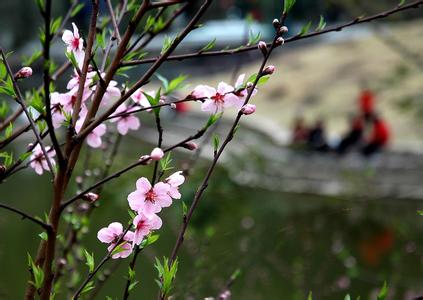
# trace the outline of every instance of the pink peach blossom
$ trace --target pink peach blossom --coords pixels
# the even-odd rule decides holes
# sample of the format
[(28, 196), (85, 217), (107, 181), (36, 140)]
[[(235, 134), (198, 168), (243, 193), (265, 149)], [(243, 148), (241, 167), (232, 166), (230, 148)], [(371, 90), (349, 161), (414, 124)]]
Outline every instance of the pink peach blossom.
[[(102, 105), (106, 105), (110, 103), (111, 100), (117, 100), (121, 95), (120, 89), (117, 87), (116, 87), (118, 83), (116, 81), (112, 80), (109, 83), (108, 87), (107, 87), (102, 99)], [(96, 86), (95, 86), (91, 89), (94, 91), (96, 90)], [(104, 76), (104, 74), (101, 75)]]
[[(122, 135), (126, 135), (129, 130), (136, 130), (140, 127), (140, 123), (138, 118), (132, 115), (128, 114), (129, 115), (124, 115), (111, 119), (111, 122), (116, 122), (117, 124), (117, 128), (118, 132)], [(118, 115), (124, 113), (128, 113), (133, 111), (136, 109), (135, 107), (131, 108), (127, 108), (125, 104), (123, 102), (116, 110), (114, 114), (114, 115)]]
[(158, 148), (154, 148), (151, 153), (150, 156), (151, 159), (157, 161), (161, 159), (164, 155), (164, 153), (162, 149)]
[[(38, 175), (42, 175), (44, 170), (49, 171), (50, 171), (48, 164), (41, 147), (38, 143), (32, 151), (32, 155), (30, 157), (30, 167), (33, 168)], [(50, 161), (52, 166), (54, 166), (55, 162), (53, 158), (55, 155), (55, 151), (50, 149), (52, 148), (50, 147), (46, 147), (45, 149), (47, 153), (48, 158)]]
[(169, 184), (170, 188), (168, 192), (169, 195), (174, 199), (180, 199), (181, 197), (181, 195), (179, 191), (179, 186), (180, 186), (184, 183), (185, 179), (186, 178), (182, 175), (182, 171), (179, 171), (174, 173), (167, 178), (165, 180), (166, 183)]
[(170, 189), (170, 185), (162, 182), (156, 183), (153, 188), (147, 178), (143, 177), (138, 179), (136, 183), (136, 190), (128, 195), (128, 200), (130, 208), (135, 211), (144, 213), (145, 215), (149, 215), (160, 212), (163, 207), (168, 207), (172, 204), (172, 200), (168, 193)]
[(134, 244), (139, 245), (142, 241), (145, 236), (149, 234), (154, 230), (160, 229), (162, 225), (162, 220), (157, 215), (153, 214), (149, 215), (145, 215), (145, 214), (141, 212), (133, 219), (133, 224), (135, 227), (134, 237), (133, 242)]
[(74, 23), (72, 23), (73, 28), (73, 32), (69, 30), (65, 30), (62, 36), (62, 40), (68, 45), (67, 50), (69, 52), (73, 51), (77, 52), (78, 51), (82, 51), (83, 45), (83, 39), (80, 37), (78, 29)]
[[(103, 243), (110, 244), (108, 248), (109, 253), (114, 248), (115, 248), (116, 244), (120, 239), (124, 232), (122, 224), (117, 222), (113, 222), (107, 227), (100, 229), (97, 234), (97, 238)], [(134, 238), (134, 232), (128, 231), (123, 238), (123, 241), (119, 242), (121, 243), (120, 247), (122, 251), (120, 251), (112, 255), (113, 259), (121, 258), (125, 258), (129, 256), (132, 252), (132, 242)]]
[(27, 78), (31, 76), (32, 76), (33, 70), (32, 72), (32, 68), (28, 67), (22, 67), (15, 75), (15, 79)]
[[(138, 104), (142, 107), (146, 108), (151, 106), (150, 102), (144, 94), (144, 92), (141, 88), (137, 90), (131, 95), (132, 100), (137, 104)], [(150, 91), (145, 93), (153, 97), (155, 97), (155, 91)]]
[(200, 85), (195, 88), (191, 95), (196, 98), (206, 98), (201, 107), (202, 111), (205, 111), (213, 113), (221, 112), (224, 108), (236, 105), (239, 100), (233, 93), (235, 89), (231, 86), (223, 82), (219, 82), (217, 89), (204, 85)]
[[(235, 84), (235, 91), (237, 92), (233, 93), (238, 97), (238, 101), (235, 102), (235, 107), (239, 109), (241, 109), (244, 104), (245, 101), (248, 94), (248, 89), (244, 87), (245, 74), (241, 74), (237, 79), (236, 83)], [(252, 96), (255, 96), (257, 93), (257, 89), (255, 88), (252, 93)]]
[[(105, 124), (100, 124), (93, 130), (89, 133), (86, 140), (88, 145), (93, 148), (97, 148), (101, 147), (102, 143), (102, 138), (101, 138), (106, 132), (107, 128)], [(84, 121), (85, 117), (83, 117), (78, 120), (75, 125), (75, 129), (78, 134), (80, 131)]]
[[(81, 76), (77, 73), (79, 72), (74, 71), (74, 75), (71, 78), (67, 84), (67, 89), (70, 90), (74, 89), (75, 87), (79, 87), (80, 77)], [(84, 86), (87, 88), (91, 85), (96, 74), (96, 72), (92, 71), (87, 73), (86, 81)]]

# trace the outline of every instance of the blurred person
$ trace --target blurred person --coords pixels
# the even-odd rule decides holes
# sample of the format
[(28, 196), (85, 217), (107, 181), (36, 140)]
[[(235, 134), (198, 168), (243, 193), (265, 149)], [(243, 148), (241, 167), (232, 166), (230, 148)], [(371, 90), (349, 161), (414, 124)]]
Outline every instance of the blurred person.
[(325, 128), (323, 120), (319, 119), (320, 120), (317, 120), (314, 126), (310, 130), (308, 135), (307, 144), (309, 149), (312, 150), (317, 151), (326, 152), (330, 150), (330, 148), (327, 142), (325, 131)]
[(306, 144), (308, 137), (309, 131), (305, 124), (304, 119), (300, 116), (299, 116), (295, 118), (294, 123), (292, 130), (292, 137), (291, 144), (295, 146), (303, 146)]
[(363, 119), (360, 115), (356, 115), (351, 117), (350, 123), (350, 127), (348, 133), (344, 136), (336, 149), (337, 153), (339, 154), (343, 154), (353, 147), (359, 144), (362, 140), (364, 128), (364, 124)]
[(363, 88), (359, 96), (359, 107), (360, 111), (363, 115), (366, 121), (371, 121), (371, 117), (374, 112), (375, 108), (375, 96), (373, 92), (369, 88), (365, 87), (366, 88)]
[(362, 148), (362, 154), (367, 157), (382, 150), (389, 143), (390, 137), (390, 131), (387, 122), (382, 119), (381, 117), (376, 114), (373, 114), (370, 116), (372, 124), (372, 129), (366, 145)]

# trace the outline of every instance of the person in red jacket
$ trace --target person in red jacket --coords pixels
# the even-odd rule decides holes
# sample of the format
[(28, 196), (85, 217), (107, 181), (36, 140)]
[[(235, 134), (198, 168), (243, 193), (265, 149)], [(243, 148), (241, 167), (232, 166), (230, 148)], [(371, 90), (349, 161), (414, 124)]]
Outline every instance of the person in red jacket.
[(367, 121), (371, 120), (371, 117), (374, 112), (375, 106), (375, 96), (373, 92), (369, 89), (363, 89), (359, 97), (359, 107), (361, 112)]
[(371, 133), (366, 145), (363, 147), (362, 152), (364, 156), (369, 156), (381, 150), (389, 143), (390, 137), (390, 131), (387, 122), (380, 117), (375, 114), (374, 113), (371, 117), (373, 127)]

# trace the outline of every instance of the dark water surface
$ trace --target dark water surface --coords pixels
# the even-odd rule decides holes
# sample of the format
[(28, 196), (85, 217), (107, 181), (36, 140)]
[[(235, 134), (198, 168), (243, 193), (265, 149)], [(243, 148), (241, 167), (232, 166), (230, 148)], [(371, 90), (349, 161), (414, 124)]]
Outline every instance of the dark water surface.
[[(389, 200), (342, 199), (278, 193), (238, 186), (228, 181), (224, 171), (219, 170), (201, 202), (186, 238), (173, 291), (177, 299), (202, 299), (208, 296), (216, 296), (236, 269), (241, 270), (241, 274), (234, 283), (232, 289), (233, 299), (305, 299), (309, 291), (313, 291), (314, 299), (342, 299), (348, 292), (354, 299), (359, 295), (364, 299), (372, 299), (384, 280), (388, 282), (393, 299), (409, 299), (423, 293), (423, 217), (418, 215), (416, 211), (423, 208), (423, 201)], [(25, 284), (29, 274), (26, 265), (28, 252), (34, 256), (39, 240), (40, 229), (8, 212), (1, 211), (0, 226), (0, 299), (19, 299), (23, 296)], [(154, 266), (154, 257), (170, 256), (182, 214), (181, 202), (177, 202), (162, 214), (164, 224), (159, 233), (161, 238), (140, 256), (137, 269), (137, 278), (140, 282), (133, 291), (132, 299), (153, 299), (157, 296), (156, 273)], [(126, 195), (134, 189), (134, 180), (142, 174), (137, 171), (128, 178), (107, 185), (99, 207), (89, 220), (91, 229), (84, 238), (88, 251), (93, 252), (97, 263), (104, 256), (106, 247), (95, 238), (97, 230), (115, 220), (125, 224), (128, 219)], [(36, 213), (41, 216), (50, 198), (50, 193), (46, 187), (47, 177), (34, 176), (29, 173), (11, 180), (0, 188), (3, 201)], [(123, 278), (126, 274), (129, 258), (116, 265), (114, 261), (107, 263), (105, 269), (113, 268), (108, 284), (95, 299), (104, 299), (106, 295), (121, 300), (125, 283)], [(68, 270), (65, 282), (61, 287), (56, 299), (70, 299), (68, 284), (79, 282), (77, 272)], [(184, 199), (188, 204), (194, 193), (199, 178), (191, 178), (183, 189)], [(87, 270), (82, 261), (81, 277), (86, 276)]]

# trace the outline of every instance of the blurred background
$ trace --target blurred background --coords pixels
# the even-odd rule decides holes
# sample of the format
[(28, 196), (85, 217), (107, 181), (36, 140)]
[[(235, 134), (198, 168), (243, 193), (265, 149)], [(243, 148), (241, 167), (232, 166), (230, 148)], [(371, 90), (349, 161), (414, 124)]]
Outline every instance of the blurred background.
[[(276, 51), (270, 60), (277, 70), (251, 101), (258, 106), (255, 114), (245, 118), (204, 195), (185, 240), (174, 290), (177, 299), (201, 299), (219, 294), (234, 272), (240, 274), (231, 287), (233, 299), (305, 299), (311, 290), (315, 299), (342, 299), (348, 293), (354, 298), (373, 299), (385, 280), (389, 286), (389, 299), (412, 299), (423, 295), (423, 217), (416, 211), (423, 210), (423, 130), (423, 29), (422, 8), (395, 15), (380, 22), (359, 25), (342, 31), (287, 44)], [(282, 1), (264, 0), (220, 0), (214, 2), (201, 27), (190, 34), (177, 53), (185, 53), (199, 50), (215, 38), (217, 49), (245, 45), (255, 35), (268, 42), (273, 36), (272, 20), (282, 11)], [(0, 299), (21, 299), (28, 274), (26, 263), (27, 252), (34, 254), (39, 241), (39, 230), (28, 222), (19, 220), (8, 212), (2, 211), (0, 221)], [(126, 195), (133, 190), (136, 178), (152, 174), (150, 168), (139, 168), (105, 186), (98, 207), (90, 218), (72, 218), (87, 209), (83, 206), (73, 207), (62, 227), (82, 228), (84, 242), (99, 262), (106, 248), (96, 240), (97, 230), (116, 220), (125, 223), (128, 218)], [(257, 71), (261, 57), (256, 50), (242, 54), (166, 63), (158, 70), (161, 75), (171, 79), (183, 74), (188, 75), (182, 97), (199, 84), (217, 85), (220, 80), (234, 84), (239, 74), (251, 75)], [(42, 22), (34, 2), (25, 0), (0, 1), (0, 45), (7, 51), (15, 51), (9, 59), (17, 70), (22, 64), (22, 60), (41, 48), (37, 36)], [(294, 36), (311, 20), (310, 31), (317, 27), (322, 15), (328, 27), (339, 25), (358, 16), (368, 16), (394, 7), (398, 1), (332, 0), (298, 0), (287, 22), (290, 36)], [(164, 225), (159, 233), (161, 238), (140, 257), (137, 272), (140, 282), (134, 290), (134, 298), (152, 299), (157, 293), (154, 257), (169, 256), (181, 221), (183, 205), (177, 202), (163, 214)], [(51, 194), (48, 175), (36, 176), (32, 170), (24, 170), (0, 185), (1, 200), (41, 217), (48, 208)], [(209, 134), (200, 141), (201, 151), (193, 155), (184, 149), (174, 155), (175, 169), (191, 168), (190, 175), (183, 189), (183, 200), (188, 206), (212, 156), (212, 142)], [(118, 170), (150, 150), (157, 138), (152, 114), (140, 115), (142, 129), (124, 138), (112, 170)], [(173, 111), (163, 110), (166, 146), (196, 131), (207, 119), (196, 103)], [(119, 300), (124, 288), (128, 260), (109, 263), (99, 279), (110, 276), (110, 280), (97, 296), (102, 300), (108, 295)], [(183, 27), (201, 3), (195, 1), (167, 32), (158, 35), (146, 49), (148, 58), (159, 53), (166, 36), (173, 36)], [(90, 163), (78, 166), (77, 174), (84, 174), (89, 182), (94, 182), (104, 161), (101, 153), (93, 152)], [(66, 273), (67, 279), (58, 298), (67, 299), (66, 293), (85, 276), (86, 268)], [(233, 111), (225, 114), (214, 130), (219, 137), (224, 137), (235, 115)], [(90, 3), (72, 20), (86, 35)], [(339, 146), (357, 126), (361, 131), (360, 139), (341, 152)], [(52, 49), (57, 66), (65, 61), (64, 46), (58, 39)], [(148, 66), (137, 66), (129, 71), (129, 79), (118, 77), (119, 82), (135, 82)], [(33, 80), (25, 83), (28, 89), (41, 84), (41, 65), (35, 62)], [(67, 1), (53, 2), (54, 16), (63, 15), (69, 6)], [(372, 138), (384, 136), (378, 148), (369, 154), (363, 153)], [(19, 154), (32, 137), (28, 135), (9, 148)], [(57, 84), (57, 90), (63, 90), (72, 73), (68, 72)], [(160, 82), (156, 79), (146, 89), (158, 89)], [(364, 117), (367, 107), (371, 105), (372, 117)], [(107, 139), (106, 148), (116, 142), (112, 136)], [(82, 252), (71, 253), (74, 259), (82, 259)], [(102, 17), (109, 16), (102, 1)]]

